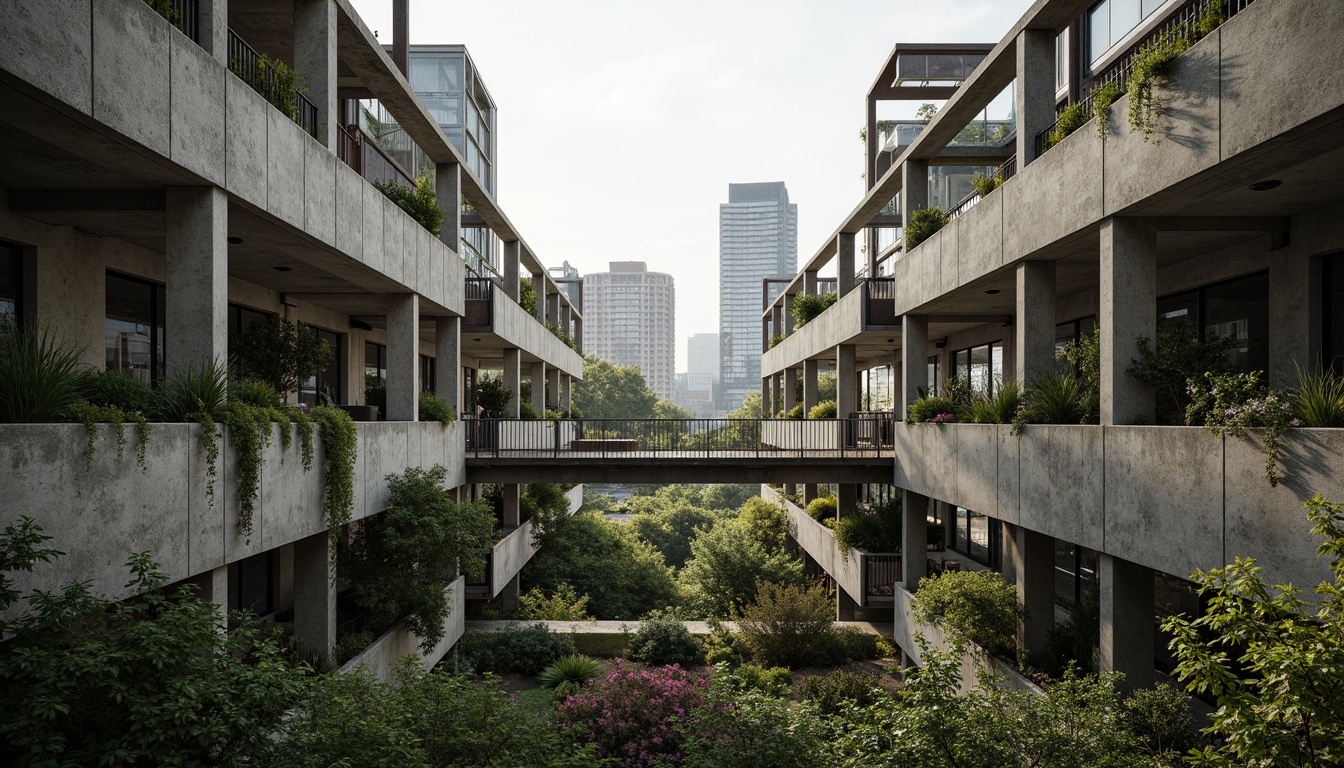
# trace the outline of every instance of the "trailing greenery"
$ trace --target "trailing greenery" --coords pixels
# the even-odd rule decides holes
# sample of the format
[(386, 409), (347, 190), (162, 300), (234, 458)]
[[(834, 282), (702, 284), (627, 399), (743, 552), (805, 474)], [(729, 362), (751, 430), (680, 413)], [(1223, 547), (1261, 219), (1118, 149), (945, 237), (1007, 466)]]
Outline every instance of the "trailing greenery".
[(1089, 118), (1081, 102), (1076, 102), (1069, 105), (1060, 112), (1055, 125), (1048, 135), (1045, 146), (1047, 150), (1060, 142), (1085, 124)]
[(495, 542), (495, 516), (485, 503), (456, 503), (446, 489), (448, 471), (438, 464), (429, 470), (411, 466), (399, 475), (387, 475), (390, 495), (387, 511), (362, 520), (340, 558), (340, 573), (351, 580), (354, 604), (365, 612), (366, 623), (380, 633), (404, 616), (410, 629), (421, 639), (421, 649), (427, 653), (443, 638), (443, 624), (450, 611), (444, 576), (459, 570), (475, 578), (484, 575), (486, 562), (483, 552)]
[(1123, 93), (1116, 81), (1107, 81), (1092, 90), (1092, 104), (1096, 123), (1097, 139), (1104, 141), (1109, 131), (1109, 111), (1111, 106)]
[(904, 233), (904, 248), (907, 253), (938, 231), (948, 223), (949, 218), (942, 208), (934, 206), (918, 209), (910, 212), (910, 221), (905, 222)]
[(126, 441), (125, 430), (125, 421), (130, 420), (137, 424), (137, 440), (136, 453), (137, 463), (142, 473), (147, 472), (146, 449), (148, 438), (148, 421), (142, 414), (136, 413), (129, 414), (113, 406), (99, 406), (80, 399), (66, 410), (68, 415), (84, 424), (86, 431), (85, 463), (86, 471), (91, 468), (96, 446), (97, 428), (99, 424), (110, 424), (115, 427), (117, 440), (117, 459), (122, 458)]
[(333, 406), (318, 406), (309, 412), (309, 418), (320, 426), (324, 452), (324, 491), (323, 502), (333, 560), (345, 527), (350, 521), (354, 503), (353, 478), (357, 449), (358, 433), (354, 422), (345, 411)]
[(438, 421), (445, 427), (453, 423), (456, 419), (456, 415), (452, 407), (445, 401), (428, 391), (421, 391), (419, 397), (419, 413), (421, 421)]
[(1216, 434), (1223, 432), (1238, 438), (1246, 438), (1248, 429), (1261, 429), (1260, 441), (1265, 460), (1265, 476), (1271, 486), (1278, 486), (1277, 466), (1283, 434), (1289, 426), (1297, 426), (1293, 419), (1291, 405), (1288, 398), (1261, 382), (1261, 375), (1259, 371), (1250, 373), (1206, 373), (1200, 378), (1189, 380), (1190, 403), (1187, 409), (1187, 423), (1191, 425), (1204, 425)]
[(1319, 367), (1307, 371), (1298, 367), (1297, 372), (1298, 385), (1288, 393), (1294, 415), (1303, 427), (1330, 428), (1344, 427), (1344, 381), (1330, 369)]
[(400, 183), (394, 179), (383, 182), (374, 182), (373, 185), (431, 234), (438, 235), (445, 215), (437, 202), (433, 181), (427, 176), (420, 176), (415, 180), (414, 187), (409, 187)]
[(1015, 653), (1015, 638), (1021, 613), (1017, 601), (1015, 587), (997, 573), (984, 571), (951, 571), (936, 576), (922, 578), (911, 604), (914, 617), (921, 623), (937, 625), (957, 639), (971, 643), (995, 655), (1010, 657)]
[(146, 452), (149, 437), (148, 416), (158, 414), (157, 395), (148, 385), (135, 378), (112, 371), (85, 371), (79, 375), (78, 386), (81, 399), (70, 407), (68, 414), (85, 425), (87, 439), (85, 455), (86, 467), (90, 469), (95, 449), (96, 427), (97, 423), (109, 423), (115, 425), (117, 436), (117, 458), (122, 458), (125, 445), (125, 421), (135, 421), (137, 438), (136, 454), (137, 464), (142, 472), (147, 472)]
[(173, 0), (145, 0), (146, 4), (153, 10), (167, 20), (175, 24), (177, 23), (177, 15)]
[(536, 676), (561, 657), (573, 655), (575, 651), (571, 635), (552, 632), (543, 624), (510, 624), (501, 632), (466, 631), (456, 647), (458, 664), (472, 669), (478, 674), (490, 673), (499, 674), (516, 673)]
[(676, 664), (689, 668), (702, 664), (704, 660), (704, 648), (688, 631), (683, 621), (666, 612), (655, 611), (642, 620), (638, 629), (628, 641), (631, 660), (657, 666)]
[(835, 537), (843, 556), (847, 557), (854, 550), (876, 553), (899, 552), (902, 538), (901, 498), (898, 496), (889, 501), (866, 510), (858, 509), (847, 513), (840, 518), (834, 529)]
[(808, 419), (832, 419), (837, 417), (837, 403), (833, 400), (826, 400), (819, 403), (808, 411)]
[(576, 341), (573, 340), (570, 336), (560, 329), (560, 327), (549, 321), (545, 321), (544, 326), (563, 343), (572, 350), (576, 352), (581, 352)]
[(0, 422), (9, 423), (49, 422), (61, 419), (79, 397), (79, 361), (82, 351), (80, 347), (62, 338), (51, 328), (34, 323), (20, 325), (10, 313), (0, 316)]
[(1155, 81), (1169, 75), (1175, 60), (1197, 42), (1220, 26), (1225, 19), (1225, 2), (1209, 2), (1191, 28), (1173, 32), (1171, 36), (1145, 45), (1136, 52), (1132, 61), (1127, 89), (1129, 114), (1128, 119), (1131, 132), (1142, 132), (1145, 141), (1149, 140), (1153, 131), (1157, 111), (1152, 99), (1152, 88)]
[(985, 197), (1002, 185), (1003, 181), (1002, 174), (997, 171), (990, 176), (978, 175), (972, 178), (972, 184), (978, 195)]
[(1186, 414), (1191, 398), (1189, 381), (1203, 379), (1206, 373), (1220, 374), (1231, 371), (1229, 356), (1236, 339), (1211, 337), (1201, 343), (1193, 322), (1172, 322), (1159, 325), (1155, 344), (1147, 337), (1137, 337), (1139, 357), (1128, 369), (1129, 375), (1155, 390), (1157, 423), (1167, 425), (1182, 425), (1188, 423)]
[(794, 320), (795, 330), (802, 327), (820, 315), (837, 302), (838, 292), (830, 292), (825, 294), (800, 294), (794, 296), (790, 312)]
[(335, 351), (310, 328), (281, 317), (269, 315), (265, 318), (255, 321), (240, 335), (232, 339), (230, 346), (231, 359), (237, 378), (252, 379), (270, 386), (281, 398), (298, 389), (302, 382), (323, 372), (334, 359)]

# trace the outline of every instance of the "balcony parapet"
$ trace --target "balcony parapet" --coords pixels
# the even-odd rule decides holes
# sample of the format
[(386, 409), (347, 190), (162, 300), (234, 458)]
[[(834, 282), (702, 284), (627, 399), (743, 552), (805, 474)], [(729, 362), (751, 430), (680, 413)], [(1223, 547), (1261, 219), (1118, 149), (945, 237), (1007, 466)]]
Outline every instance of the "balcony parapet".
[(463, 634), (465, 627), (465, 578), (459, 577), (444, 587), (448, 597), (449, 611), (443, 622), (443, 636), (439, 643), (427, 653), (420, 649), (421, 638), (411, 630), (404, 619), (386, 632), (364, 650), (351, 659), (338, 670), (338, 674), (346, 674), (360, 667), (366, 667), (379, 681), (392, 682), (395, 678), (397, 669), (405, 655), (418, 656), (421, 666), (426, 670), (432, 669), (446, 654)]

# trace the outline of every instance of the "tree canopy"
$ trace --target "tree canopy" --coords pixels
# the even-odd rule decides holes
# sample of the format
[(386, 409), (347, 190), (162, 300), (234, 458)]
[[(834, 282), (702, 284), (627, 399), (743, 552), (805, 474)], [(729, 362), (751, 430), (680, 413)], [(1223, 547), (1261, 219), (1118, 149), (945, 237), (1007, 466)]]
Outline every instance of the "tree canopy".
[(583, 381), (574, 382), (573, 403), (587, 418), (600, 419), (646, 419), (655, 417), (654, 409), (658, 401), (657, 395), (649, 388), (638, 366), (618, 366), (604, 360), (590, 357), (585, 361)]

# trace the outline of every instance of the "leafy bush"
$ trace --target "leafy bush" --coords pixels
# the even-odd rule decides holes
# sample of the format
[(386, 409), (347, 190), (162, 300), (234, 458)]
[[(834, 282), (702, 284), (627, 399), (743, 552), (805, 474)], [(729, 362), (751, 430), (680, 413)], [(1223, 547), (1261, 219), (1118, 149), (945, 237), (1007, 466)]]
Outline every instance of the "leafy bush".
[(820, 315), (838, 300), (838, 295), (835, 291), (825, 294), (796, 294), (792, 302), (791, 313), (794, 319), (795, 329), (802, 327)]
[(879, 658), (878, 641), (882, 636), (862, 631), (854, 627), (841, 626), (834, 629), (830, 639), (828, 664), (839, 665)]
[(769, 344), (769, 349), (773, 349), (781, 343), (787, 338), (786, 334), (777, 334), (771, 337)]
[(1230, 371), (1229, 353), (1235, 340), (1231, 337), (1225, 338), (1212, 337), (1203, 342), (1199, 341), (1195, 325), (1191, 322), (1172, 322), (1159, 325), (1154, 345), (1148, 337), (1137, 337), (1139, 357), (1128, 370), (1129, 374), (1142, 383), (1154, 389), (1156, 396), (1156, 417), (1159, 424), (1182, 425), (1187, 423), (1186, 412), (1190, 403), (1189, 381), (1203, 378), (1206, 373), (1224, 373)]
[(685, 739), (682, 765), (687, 768), (812, 768), (819, 764), (818, 752), (823, 742), (823, 725), (810, 713), (792, 708), (783, 700), (751, 692), (733, 695), (711, 690), (708, 701), (676, 724), (676, 731)]
[(252, 323), (242, 334), (231, 341), (230, 354), (235, 366), (237, 378), (257, 380), (268, 384), (281, 396), (297, 390), (301, 382), (324, 371), (334, 359), (335, 351), (309, 327), (269, 314), (267, 317)]
[(741, 505), (738, 518), (739, 523), (754, 533), (769, 552), (783, 551), (788, 535), (788, 520), (782, 504), (772, 504), (757, 496), (753, 496)]
[(93, 405), (114, 407), (128, 414), (138, 413), (148, 416), (156, 416), (158, 409), (157, 394), (150, 386), (137, 378), (112, 371), (85, 371), (80, 374), (78, 381), (79, 396)]
[(1304, 427), (1333, 428), (1344, 427), (1344, 380), (1327, 367), (1307, 371), (1297, 368), (1298, 385), (1288, 393), (1294, 415)]
[(837, 670), (826, 675), (809, 677), (803, 683), (799, 691), (804, 701), (813, 703), (821, 713), (828, 715), (836, 715), (854, 706), (867, 707), (877, 702), (883, 696), (878, 677), (869, 673), (861, 673), (842, 670)]
[(783, 551), (770, 549), (756, 531), (737, 521), (725, 521), (698, 536), (691, 543), (691, 558), (678, 575), (687, 614), (699, 618), (727, 618), (734, 612), (756, 599), (758, 582), (762, 580), (780, 583), (796, 583), (802, 579), (801, 561)]
[(977, 193), (983, 198), (988, 195), (1000, 186), (1003, 182), (1002, 176), (997, 172), (989, 176), (978, 175), (972, 178), (972, 184)]
[(555, 689), (557, 697), (569, 696), (575, 693), (586, 683), (601, 673), (602, 668), (599, 662), (586, 656), (578, 655), (568, 655), (558, 659), (539, 674), (538, 681), (541, 687)]
[(1261, 440), (1265, 463), (1266, 478), (1272, 487), (1278, 484), (1277, 467), (1282, 436), (1287, 427), (1292, 425), (1292, 411), (1289, 399), (1262, 383), (1259, 371), (1250, 373), (1205, 373), (1202, 378), (1189, 380), (1191, 400), (1186, 413), (1187, 423), (1191, 425), (1203, 424), (1216, 434), (1224, 431), (1233, 437), (1246, 438), (1248, 429), (1263, 429)]
[(910, 404), (906, 420), (910, 423), (943, 423), (965, 421), (967, 415), (966, 408), (949, 397), (936, 395), (920, 397)]
[(422, 391), (419, 395), (419, 417), (421, 421), (437, 421), (446, 426), (452, 424), (456, 419), (456, 415), (452, 407), (445, 401), (428, 391)]
[(756, 601), (742, 610), (738, 628), (754, 659), (765, 664), (792, 667), (808, 666), (826, 662), (830, 656), (835, 610), (834, 599), (822, 586), (782, 585), (761, 582), (758, 586)]
[(837, 417), (837, 405), (835, 401), (831, 400), (827, 400), (819, 403), (808, 411), (808, 419), (832, 419)]
[(593, 618), (587, 611), (588, 597), (578, 595), (570, 584), (559, 584), (551, 596), (547, 597), (540, 588), (535, 587), (519, 597), (519, 609), (517, 614), (519, 618), (537, 621), (587, 621)]
[(575, 653), (573, 641), (569, 635), (553, 633), (543, 623), (510, 625), (501, 632), (489, 633), (472, 630), (465, 633), (457, 645), (457, 655), (479, 674), (490, 673), (500, 674), (513, 673), (537, 675), (558, 659)]
[(802, 420), (806, 415), (806, 410), (804, 405), (802, 402), (798, 402), (785, 414), (785, 418), (795, 420)]
[(1075, 102), (1067, 107), (1060, 113), (1055, 126), (1048, 135), (1045, 148), (1050, 149), (1087, 122), (1090, 118), (1084, 109), (1084, 105), (1080, 102)]
[(910, 221), (905, 223), (904, 232), (904, 248), (907, 253), (938, 231), (948, 223), (949, 218), (942, 208), (934, 206), (915, 210), (910, 212)]
[(684, 622), (664, 612), (654, 612), (642, 621), (639, 628), (629, 640), (630, 658), (636, 661), (658, 666), (675, 664), (685, 667), (692, 667), (704, 662), (704, 649), (686, 628)]
[(1152, 688), (1134, 690), (1124, 699), (1123, 722), (1127, 729), (1136, 736), (1144, 751), (1151, 756), (1157, 765), (1171, 765), (1195, 745), (1196, 739), (1188, 695), (1173, 685), (1162, 683)]
[(775, 698), (789, 698), (792, 693), (792, 677), (789, 669), (782, 667), (764, 667), (753, 664), (743, 664), (734, 669), (730, 669), (725, 665), (718, 667), (714, 674), (713, 680), (715, 688), (734, 694), (741, 694), (751, 692)]
[(919, 622), (937, 625), (955, 637), (979, 646), (992, 654), (1010, 657), (1015, 651), (1015, 638), (1021, 613), (1017, 600), (1015, 588), (998, 573), (977, 571), (963, 571), (922, 578), (912, 603), (913, 614)]
[(437, 203), (435, 190), (432, 182), (428, 176), (420, 176), (415, 181), (414, 188), (403, 185), (394, 180), (383, 182), (373, 182), (374, 186), (432, 234), (439, 235), (444, 213)]
[(1022, 390), (1018, 383), (1010, 380), (998, 383), (993, 394), (976, 397), (970, 407), (969, 418), (972, 422), (986, 424), (1009, 424), (1013, 422), (1022, 403)]
[(703, 640), (705, 651), (706, 662), (712, 665), (725, 664), (740, 664), (748, 657), (750, 652), (741, 635), (729, 632), (719, 620), (711, 620), (710, 625), (711, 632)]
[(902, 532), (901, 502), (898, 498), (869, 510), (858, 509), (840, 518), (835, 527), (835, 536), (842, 553), (846, 558), (852, 550), (875, 553), (900, 551)]
[(629, 636), (625, 633), (600, 633), (587, 632), (571, 634), (576, 652), (585, 655), (597, 658), (614, 658), (623, 656), (628, 652), (627, 641)]
[(819, 522), (823, 522), (829, 519), (836, 519), (838, 507), (836, 497), (832, 496), (819, 496), (808, 503), (804, 510), (808, 516)]
[(82, 351), (80, 347), (61, 338), (49, 327), (32, 323), (21, 325), (9, 314), (0, 315), (0, 423), (52, 422), (61, 419), (79, 397), (79, 361)]
[(230, 401), (236, 402), (259, 408), (278, 408), (282, 407), (281, 399), (275, 388), (269, 384), (255, 379), (235, 379), (229, 383), (228, 396)]
[(580, 743), (596, 744), (598, 756), (618, 758), (623, 766), (638, 768), (652, 768), (666, 761), (679, 762), (685, 736), (676, 731), (675, 722), (699, 708), (704, 701), (709, 681), (673, 665), (655, 669), (638, 669), (618, 660), (608, 674), (591, 682), (556, 708), (559, 727)]

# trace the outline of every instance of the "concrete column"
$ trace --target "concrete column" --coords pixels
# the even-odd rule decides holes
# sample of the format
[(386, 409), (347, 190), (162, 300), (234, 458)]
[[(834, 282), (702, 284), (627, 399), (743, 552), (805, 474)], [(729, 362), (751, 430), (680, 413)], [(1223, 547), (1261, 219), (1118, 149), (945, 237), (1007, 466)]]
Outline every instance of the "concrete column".
[(803, 291), (805, 295), (816, 295), (818, 291), (818, 274), (816, 270), (806, 270), (804, 274)]
[(762, 377), (761, 382), (762, 389), (761, 390), (762, 397), (761, 404), (761, 412), (763, 416), (769, 413), (772, 406), (771, 378), (767, 377)]
[(505, 348), (502, 352), (503, 360), (502, 382), (512, 393), (504, 414), (504, 418), (518, 419), (520, 415), (521, 373), (521, 350), (514, 348)]
[(1056, 100), (1054, 53), (1055, 34), (1051, 30), (1025, 29), (1018, 34), (1016, 46), (1016, 62), (1017, 72), (1016, 104), (1017, 126), (1016, 153), (1019, 169), (1035, 158), (1036, 136), (1054, 124)]
[(222, 566), (191, 577), (188, 581), (198, 587), (196, 597), (205, 602), (211, 602), (215, 604), (220, 614), (227, 615), (229, 608), (229, 591), (228, 566)]
[(837, 586), (836, 591), (837, 603), (836, 621), (857, 621), (862, 613), (862, 608), (844, 589)]
[(318, 141), (329, 148), (334, 146), (337, 137), (338, 115), (337, 84), (337, 45), (336, 2), (332, 0), (293, 0), (293, 53), (294, 67), (298, 75), (307, 85), (306, 97), (318, 108)]
[(198, 369), (212, 360), (222, 366), (226, 364), (228, 353), (227, 314), (228, 293), (227, 212), (228, 195), (218, 187), (169, 187), (166, 191), (166, 268), (165, 367), (168, 372), (184, 368)]
[(545, 381), (546, 398), (545, 403), (548, 408), (559, 409), (560, 397), (560, 382), (561, 374), (559, 368), (547, 367)]
[(1156, 267), (1157, 261), (1156, 230), (1152, 219), (1111, 217), (1102, 221), (1100, 231), (1100, 419), (1102, 424), (1113, 425), (1152, 423), (1155, 416), (1155, 400), (1153, 391), (1128, 374), (1127, 370), (1138, 357), (1137, 337), (1156, 338)]
[(1043, 374), (1053, 371), (1055, 367), (1054, 348), (1056, 317), (1055, 297), (1056, 289), (1056, 266), (1054, 261), (1025, 261), (1016, 266), (1016, 311), (1014, 327), (1015, 380), (1025, 386)]
[(927, 533), (929, 500), (927, 496), (903, 489), (902, 509), (903, 513), (902, 542), (903, 584), (907, 590), (913, 593), (917, 589), (919, 580), (927, 574)]
[(517, 484), (505, 484), (501, 485), (503, 501), (502, 524), (505, 528), (515, 528), (521, 525), (521, 486)]
[(837, 235), (837, 274), (838, 296), (842, 297), (855, 288), (856, 284), (855, 274), (856, 270), (855, 259), (855, 234), (842, 232)]
[(1019, 625), (1018, 638), (1020, 647), (1025, 648), (1034, 660), (1046, 658), (1049, 652), (1049, 634), (1054, 626), (1054, 538), (1021, 526), (1005, 524), (1004, 542), (1009, 552), (1008, 563), (1011, 568), (1016, 587), (1018, 603), (1025, 609), (1025, 616)]
[(461, 208), (463, 200), (461, 192), (461, 169), (459, 163), (438, 163), (435, 172), (436, 200), (445, 217), (440, 227), (439, 239), (457, 253), (461, 252)]
[(535, 311), (535, 316), (538, 322), (544, 324), (547, 319), (547, 311), (548, 297), (546, 292), (545, 277), (541, 274), (533, 274), (531, 279), (534, 293), (536, 298)]
[(436, 341), (436, 371), (435, 394), (450, 405), (460, 417), (463, 399), (462, 394), (462, 369), (460, 351), (460, 318), (453, 316), (442, 316), (435, 319)]
[(517, 303), (519, 299), (520, 253), (520, 240), (504, 241), (502, 252), (502, 276), (504, 292)]
[(559, 405), (561, 411), (568, 411), (572, 409), (572, 377), (567, 373), (560, 376)]
[(902, 222), (908, 222), (912, 211), (928, 207), (928, 166), (926, 161), (920, 160), (907, 160), (902, 166), (902, 188), (900, 195)]
[(388, 294), (387, 299), (387, 344), (388, 370), (386, 386), (387, 421), (418, 421), (419, 371), (419, 296), (413, 293), (405, 294)]
[(531, 403), (538, 413), (544, 415), (546, 408), (546, 393), (547, 367), (544, 362), (538, 361), (531, 364), (530, 380), (531, 384)]
[(900, 403), (902, 420), (906, 418), (909, 406), (919, 397), (919, 388), (927, 385), (928, 372), (928, 325), (927, 316), (905, 315), (903, 321), (902, 369), (903, 399)]
[(803, 497), (802, 499), (804, 508), (805, 506), (818, 497), (818, 485), (814, 483), (803, 484)]
[(799, 370), (793, 366), (784, 370), (783, 399), (783, 406), (786, 414), (794, 408), (798, 402), (797, 389)]
[(520, 574), (515, 574), (500, 590), (497, 596), (501, 612), (506, 614), (511, 613), (517, 610), (519, 602), (520, 588)]
[(1269, 356), (1268, 379), (1272, 381), (1296, 382), (1298, 369), (1311, 370), (1321, 363), (1328, 366), (1331, 361), (1322, 361), (1321, 316), (1321, 291), (1312, 288), (1321, 284), (1320, 260), (1294, 254), (1286, 248), (1275, 252), (1269, 260), (1268, 342)]
[(836, 347), (836, 379), (837, 417), (843, 419), (859, 409), (857, 379), (856, 346), (851, 344), (841, 344)]
[(581, 355), (583, 348), (583, 320), (579, 317), (575, 316), (573, 324), (573, 331), (571, 335), (571, 338), (579, 348)]
[(819, 403), (819, 397), (818, 377), (819, 373), (819, 362), (815, 360), (805, 360), (803, 366), (804, 388), (804, 405), (805, 417), (809, 411)]
[(199, 45), (219, 62), (227, 67), (229, 63), (227, 49), (228, 9), (228, 0), (200, 0), (198, 5)]
[(336, 594), (334, 574), (332, 573), (328, 533), (325, 531), (294, 542), (294, 636), (311, 652), (330, 655), (334, 650), (336, 642)]
[(857, 506), (858, 496), (858, 485), (850, 483), (841, 483), (837, 485), (837, 493), (836, 497), (837, 505), (837, 519), (840, 519), (849, 514), (853, 513)]
[(1126, 675), (1120, 686), (1130, 690), (1151, 687), (1154, 683), (1154, 628), (1155, 612), (1153, 571), (1146, 567), (1106, 554), (1099, 554), (1100, 622), (1099, 664), (1101, 672), (1121, 672)]
[(786, 335), (792, 334), (794, 330), (795, 322), (792, 310), (794, 302), (795, 294), (784, 294), (783, 299), (784, 331)]
[[(556, 327), (560, 327), (560, 298), (559, 294), (549, 294), (547, 297), (547, 304), (546, 319)], [(543, 279), (543, 289), (544, 287), (544, 277)]]

